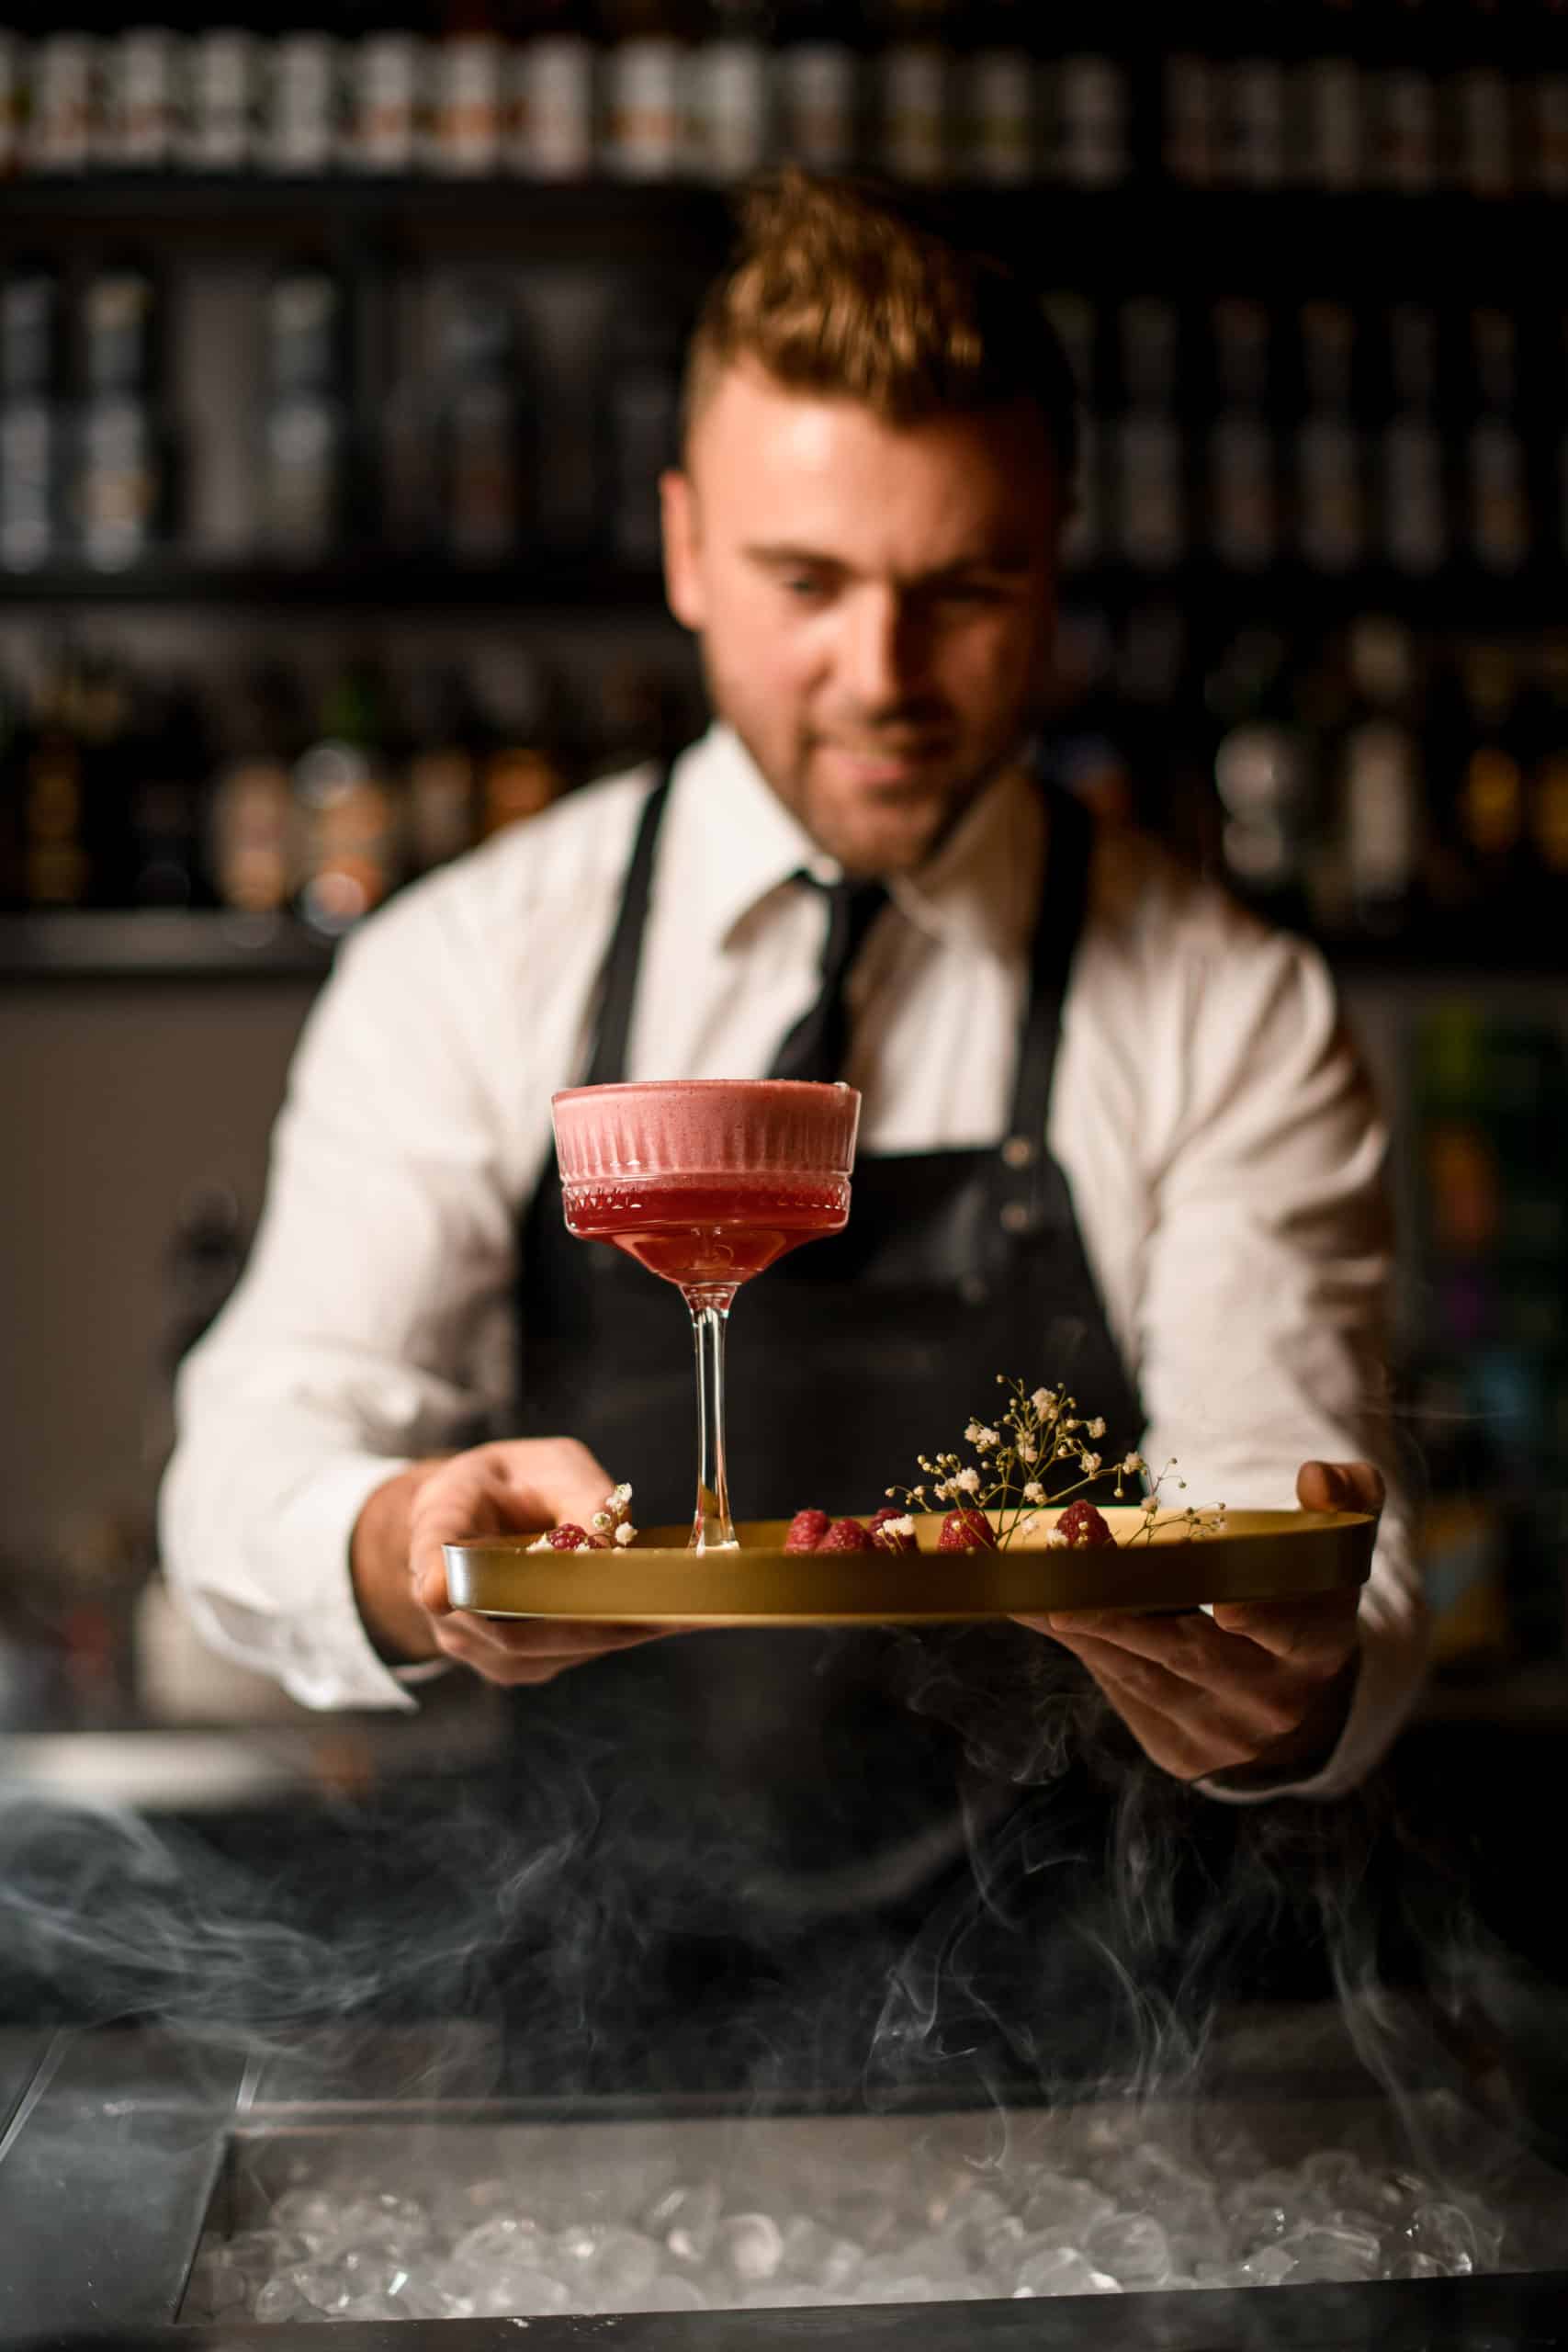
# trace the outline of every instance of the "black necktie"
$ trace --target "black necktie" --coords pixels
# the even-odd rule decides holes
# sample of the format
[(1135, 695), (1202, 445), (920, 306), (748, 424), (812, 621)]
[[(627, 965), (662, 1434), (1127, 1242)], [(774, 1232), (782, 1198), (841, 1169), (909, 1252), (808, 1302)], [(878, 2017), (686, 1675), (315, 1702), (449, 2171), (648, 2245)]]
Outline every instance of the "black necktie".
[(783, 1039), (767, 1075), (771, 1078), (833, 1082), (841, 1077), (849, 1043), (849, 1023), (844, 990), (847, 975), (870, 927), (887, 900), (887, 891), (882, 882), (844, 880), (827, 886), (804, 870), (793, 878), (820, 891), (828, 901), (829, 920), (820, 969), (821, 984), (818, 997)]

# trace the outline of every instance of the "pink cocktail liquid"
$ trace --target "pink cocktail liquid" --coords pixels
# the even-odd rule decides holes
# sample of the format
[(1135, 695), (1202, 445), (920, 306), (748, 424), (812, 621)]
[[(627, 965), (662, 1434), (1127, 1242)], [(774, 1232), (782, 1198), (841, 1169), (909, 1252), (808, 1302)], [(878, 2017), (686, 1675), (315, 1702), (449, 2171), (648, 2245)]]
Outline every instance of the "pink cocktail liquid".
[(845, 1087), (784, 1081), (686, 1081), (569, 1090), (553, 1100), (566, 1223), (575, 1237), (609, 1241), (660, 1276), (684, 1288), (734, 1289), (801, 1243), (841, 1230), (847, 1219), (859, 1097)]
[(738, 1286), (804, 1242), (840, 1231), (847, 1222), (851, 1188), (845, 1179), (773, 1176), (654, 1177), (583, 1187), (566, 1199), (566, 1223), (575, 1237), (609, 1241), (653, 1272), (682, 1286)]

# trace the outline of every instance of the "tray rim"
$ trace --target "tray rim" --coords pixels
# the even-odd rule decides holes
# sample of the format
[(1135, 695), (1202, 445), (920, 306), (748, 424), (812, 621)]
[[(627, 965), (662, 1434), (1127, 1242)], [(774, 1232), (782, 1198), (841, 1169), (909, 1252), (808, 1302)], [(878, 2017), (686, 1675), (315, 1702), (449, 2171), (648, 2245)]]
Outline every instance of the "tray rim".
[[(785, 1521), (742, 1522), (739, 1551), (694, 1553), (684, 1544), (656, 1541), (685, 1531), (648, 1529), (636, 1544), (615, 1554), (536, 1554), (529, 1535), (479, 1537), (443, 1545), (453, 1606), (485, 1617), (673, 1627), (960, 1623), (1106, 1608), (1156, 1614), (1224, 1602), (1288, 1600), (1359, 1587), (1370, 1572), (1378, 1520), (1370, 1513), (1246, 1510), (1228, 1513), (1225, 1532), (1190, 1535), (1168, 1526), (1150, 1544), (1075, 1551), (1026, 1541), (998, 1552), (934, 1555), (939, 1517), (917, 1524), (920, 1554), (791, 1554), (781, 1547)], [(1113, 1524), (1138, 1521), (1135, 1507), (1107, 1512)], [(1157, 1576), (1142, 1573), (1150, 1559), (1159, 1562)]]

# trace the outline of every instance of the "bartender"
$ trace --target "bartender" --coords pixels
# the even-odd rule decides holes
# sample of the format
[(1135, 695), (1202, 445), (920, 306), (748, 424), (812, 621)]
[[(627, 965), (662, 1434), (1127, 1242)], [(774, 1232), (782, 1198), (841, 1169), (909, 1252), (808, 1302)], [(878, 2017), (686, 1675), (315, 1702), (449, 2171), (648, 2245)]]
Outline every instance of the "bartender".
[[(714, 722), (669, 770), (613, 776), (412, 888), (346, 941), (296, 1057), (254, 1260), (226, 1314), (185, 1365), (162, 1523), (167, 1572), (209, 1640), (315, 1706), (416, 1707), (422, 1681), (454, 1668), (515, 1690), (525, 1780), (587, 1725), (610, 1786), (683, 1787), (707, 1838), (744, 1849), (737, 1904), (827, 1913), (845, 1885), (912, 1898), (973, 1833), (974, 1798), (953, 1788), (986, 1744), (965, 1707), (964, 1644), (914, 1665), (847, 1640), (482, 1621), (450, 1608), (442, 1543), (588, 1519), (624, 1478), (641, 1524), (682, 1518), (691, 1444), (688, 1341), (678, 1303), (634, 1264), (564, 1233), (548, 1097), (572, 1082), (773, 1075), (850, 1081), (864, 1098), (850, 1227), (750, 1286), (731, 1351), (732, 1490), (747, 1516), (870, 1507), (996, 1402), (998, 1374), (1070, 1387), (1117, 1453), (1179, 1460), (1190, 1501), (1382, 1508), (1382, 1132), (1317, 956), (1236, 910), (1132, 831), (1098, 833), (1034, 753), (1077, 441), (1070, 373), (1032, 290), (887, 194), (792, 173), (750, 192), (737, 254), (708, 297), (689, 353), (682, 460), (662, 481), (668, 601), (700, 643)], [(980, 1662), (1017, 1716), (990, 1781), (1028, 1780), (1032, 1694), (1088, 1676), (1153, 1765), (1215, 1799), (1336, 1798), (1364, 1776), (1393, 1736), (1421, 1671), (1422, 1612), (1401, 1512), (1390, 1504), (1363, 1594), (1160, 1619), (1106, 1613), (1030, 1620)]]

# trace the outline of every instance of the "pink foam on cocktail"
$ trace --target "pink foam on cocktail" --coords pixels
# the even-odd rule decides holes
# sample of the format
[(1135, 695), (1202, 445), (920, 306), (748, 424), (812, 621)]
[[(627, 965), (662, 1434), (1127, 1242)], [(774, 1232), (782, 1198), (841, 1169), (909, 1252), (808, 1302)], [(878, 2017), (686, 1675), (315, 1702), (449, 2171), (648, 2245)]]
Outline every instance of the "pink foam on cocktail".
[(852, 1168), (861, 1097), (848, 1086), (778, 1080), (694, 1080), (626, 1083), (564, 1090), (551, 1097), (558, 1165), (565, 1187), (634, 1176), (780, 1174), (847, 1178)]

